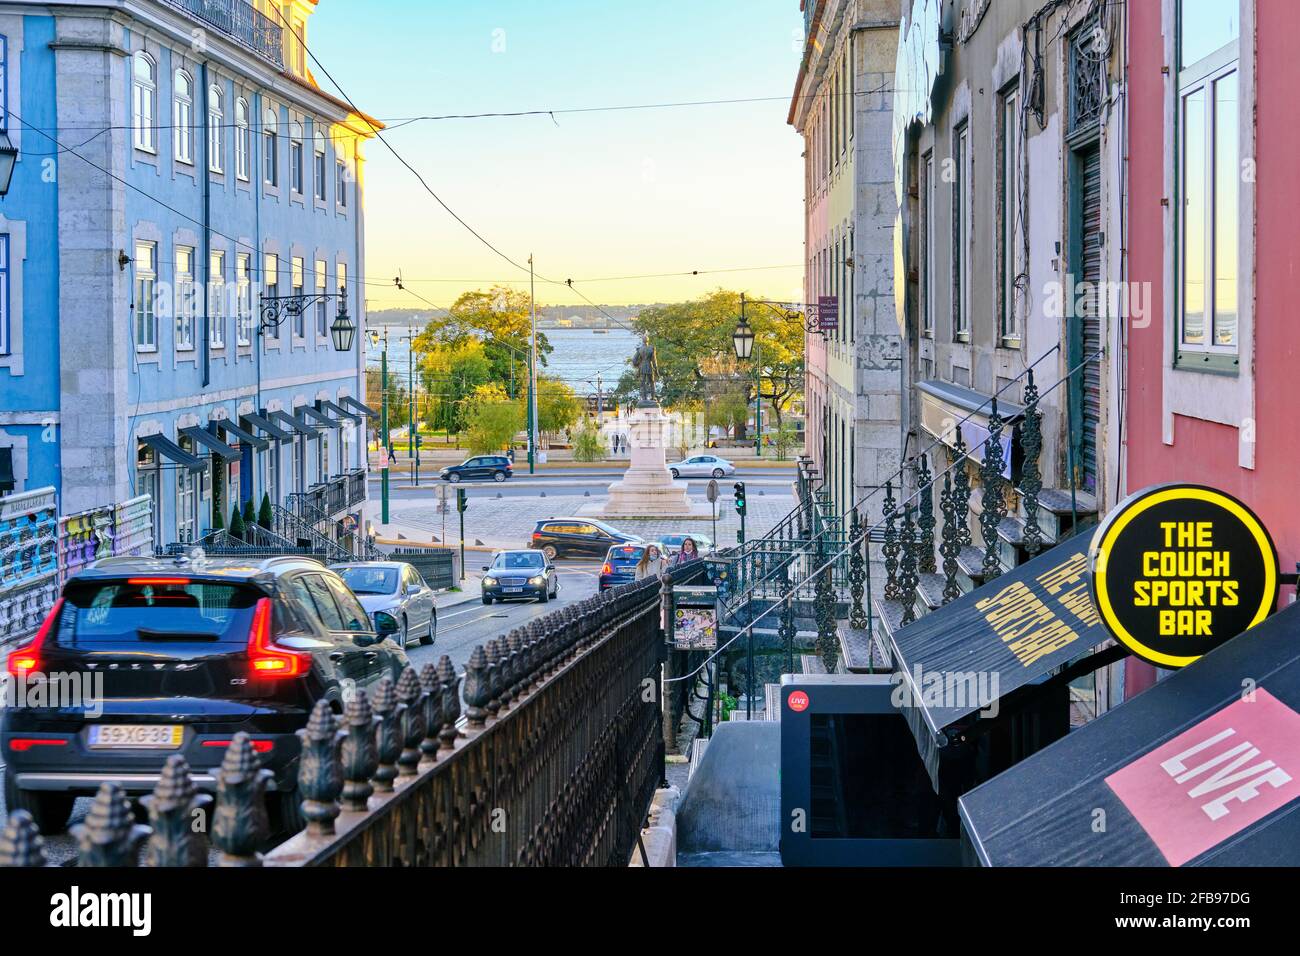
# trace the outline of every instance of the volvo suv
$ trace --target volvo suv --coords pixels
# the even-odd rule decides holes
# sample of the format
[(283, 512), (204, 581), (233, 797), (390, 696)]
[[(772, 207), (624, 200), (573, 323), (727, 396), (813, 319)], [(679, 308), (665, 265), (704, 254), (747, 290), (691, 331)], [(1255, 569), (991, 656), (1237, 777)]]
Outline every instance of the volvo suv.
[(248, 732), (265, 768), (273, 771), (272, 806), (281, 829), (295, 830), (300, 822), (296, 779), (300, 746), (294, 732), (305, 726), (314, 704), (324, 698), (339, 712), (355, 688), (369, 688), (385, 676), (396, 680), (409, 661), (390, 634), (380, 633), (341, 577), (313, 559), (283, 557), (251, 562), (222, 558), (198, 562), (116, 557), (97, 562), (72, 577), (33, 640), (7, 654), (7, 671), (17, 706), (6, 707), (0, 720), (6, 806), (30, 811), (43, 832), (55, 832), (65, 826), (75, 797), (93, 794), (103, 781), (115, 782), (131, 793), (142, 794), (153, 789), (170, 754), (184, 755), (199, 790), (215, 790), (215, 773), (236, 732)]

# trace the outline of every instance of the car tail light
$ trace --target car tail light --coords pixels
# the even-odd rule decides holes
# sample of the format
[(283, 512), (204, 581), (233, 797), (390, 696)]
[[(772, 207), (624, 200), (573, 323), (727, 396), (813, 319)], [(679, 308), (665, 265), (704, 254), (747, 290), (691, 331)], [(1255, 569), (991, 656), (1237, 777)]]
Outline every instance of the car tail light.
[[(274, 740), (254, 739), (249, 741), (255, 752), (261, 754), (270, 752), (274, 747)], [(232, 744), (232, 740), (228, 739), (212, 740), (203, 741), (201, 745), (204, 747), (228, 747)]]
[(614, 572), (610, 563), (606, 562), (602, 568), (602, 574), (606, 575), (610, 575)]
[(180, 577), (139, 577), (137, 578), (129, 578), (126, 583), (132, 586), (150, 586), (154, 587), (177, 586), (185, 586), (191, 584), (191, 579)]
[(10, 675), (22, 677), (41, 671), (41, 650), (46, 639), (57, 621), (64, 603), (64, 598), (59, 598), (37, 632), (32, 641), (11, 652), (7, 659), (7, 670)]
[(540, 532), (535, 531), (532, 535), (532, 540), (541, 540), (542, 536)]
[(280, 647), (273, 641), (271, 633), (272, 603), (270, 598), (260, 598), (256, 605), (249, 637), (248, 649), (249, 665), (255, 676), (274, 679), (300, 677), (310, 669), (310, 655)]
[(10, 738), (9, 747), (12, 752), (25, 752), (36, 746), (65, 746), (69, 743), (67, 739), (51, 738)]

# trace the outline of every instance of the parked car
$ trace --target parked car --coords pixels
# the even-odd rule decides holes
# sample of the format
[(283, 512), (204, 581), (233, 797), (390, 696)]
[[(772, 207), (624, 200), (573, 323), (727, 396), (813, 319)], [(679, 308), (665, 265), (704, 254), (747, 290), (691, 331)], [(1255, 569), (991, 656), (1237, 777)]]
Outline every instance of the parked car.
[(736, 471), (736, 467), (732, 462), (715, 455), (705, 454), (689, 457), (681, 461), (668, 465), (669, 471), (674, 479), (682, 477), (711, 477), (717, 479), (733, 475)]
[(432, 644), (436, 637), (437, 619), (434, 590), (427, 585), (417, 569), (408, 563), (396, 561), (384, 562), (376, 561), (339, 564), (331, 566), (352, 590), (365, 610), (370, 614), (376, 626), (392, 633), (399, 646), (406, 648), (409, 640), (414, 639), (423, 645)]
[(302, 824), (297, 780), (300, 743), (294, 732), (305, 727), (315, 703), (325, 699), (339, 712), (355, 688), (371, 689), (384, 677), (396, 680), (409, 662), (403, 649), (374, 628), (371, 618), (340, 576), (308, 557), (283, 557), (254, 562), (243, 559), (209, 559), (201, 565), (148, 558), (111, 558), (96, 562), (74, 575), (33, 639), (7, 655), (7, 673), (19, 678), (57, 673), (64, 688), (80, 674), (93, 689), (93, 700), (65, 700), (51, 681), (48, 698), (38, 706), (5, 707), (0, 718), (0, 743), (6, 765), (4, 792), (7, 808), (29, 810), (44, 832), (57, 832), (66, 824), (75, 796), (93, 794), (103, 781), (112, 781), (131, 793), (151, 792), (169, 755), (183, 755), (199, 790), (216, 790), (215, 773), (236, 733), (246, 731), (272, 778), (269, 789), (278, 829), (292, 831)]
[(439, 473), (440, 478), (454, 483), (463, 480), (492, 480), (501, 482), (513, 476), (513, 466), (510, 459), (505, 455), (483, 455), (470, 458), (459, 464), (442, 468)]
[(602, 591), (616, 586), (633, 582), (635, 578), (635, 568), (646, 549), (652, 546), (659, 546), (660, 554), (664, 553), (664, 546), (657, 541), (620, 544), (609, 548), (598, 579), (598, 589)]
[(496, 554), (491, 565), (482, 567), (485, 575), (482, 581), (482, 604), (491, 605), (494, 600), (531, 599), (544, 603), (558, 596), (559, 588), (558, 574), (553, 564), (543, 553), (530, 549), (502, 551)]
[(589, 518), (553, 518), (537, 522), (527, 547), (543, 552), (550, 561), (560, 556), (603, 557), (612, 545), (643, 540), (639, 536), (620, 531), (605, 523)]
[(669, 557), (675, 556), (681, 549), (683, 541), (688, 537), (692, 538), (695, 543), (698, 552), (702, 557), (711, 553), (716, 549), (712, 539), (705, 535), (694, 533), (673, 533), (659, 536), (659, 539)]

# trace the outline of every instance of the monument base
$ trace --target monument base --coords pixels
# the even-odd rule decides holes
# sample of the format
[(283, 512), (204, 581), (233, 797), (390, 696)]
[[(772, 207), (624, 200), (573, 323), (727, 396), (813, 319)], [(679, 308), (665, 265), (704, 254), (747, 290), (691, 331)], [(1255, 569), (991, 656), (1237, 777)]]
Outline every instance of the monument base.
[(641, 403), (633, 410), (629, 419), (630, 464), (623, 479), (610, 485), (608, 499), (603, 503), (589, 505), (579, 510), (583, 514), (605, 517), (681, 517), (706, 518), (712, 515), (712, 506), (703, 502), (694, 502), (687, 496), (687, 483), (673, 480), (666, 465), (665, 438), (667, 420), (660, 405)]

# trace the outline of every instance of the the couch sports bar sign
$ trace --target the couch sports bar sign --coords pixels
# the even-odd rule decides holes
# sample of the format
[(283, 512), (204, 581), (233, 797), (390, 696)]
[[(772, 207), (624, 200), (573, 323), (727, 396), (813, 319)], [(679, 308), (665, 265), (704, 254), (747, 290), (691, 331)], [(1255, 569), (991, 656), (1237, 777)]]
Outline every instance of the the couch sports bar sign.
[(1097, 530), (1090, 549), (1092, 596), (1102, 620), (1116, 639), (1146, 661), (1165, 667), (1182, 667), (1266, 618), (1276, 607), (1279, 586), (1278, 561), (1273, 542), (1259, 519), (1243, 503), (1222, 492), (1194, 484), (1157, 485), (1136, 493), (1117, 506)]

